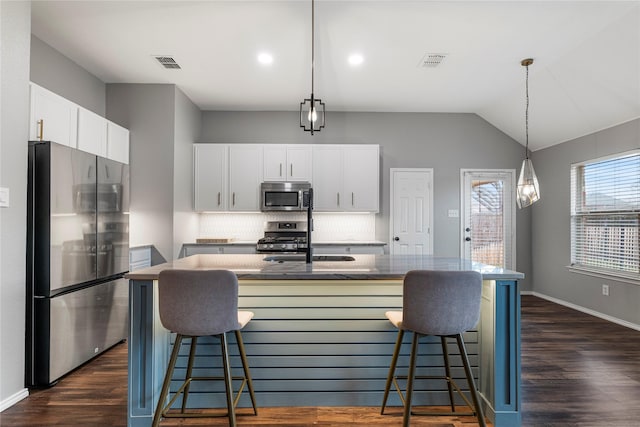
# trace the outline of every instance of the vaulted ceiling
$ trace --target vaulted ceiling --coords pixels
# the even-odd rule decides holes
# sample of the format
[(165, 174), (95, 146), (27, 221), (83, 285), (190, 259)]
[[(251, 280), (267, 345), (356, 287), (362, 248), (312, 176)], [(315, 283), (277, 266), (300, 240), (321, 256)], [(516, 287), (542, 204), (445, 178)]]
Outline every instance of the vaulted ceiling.
[[(530, 67), (530, 148), (536, 150), (640, 117), (640, 1), (368, 1), (317, 0), (315, 4), (315, 95), (325, 101), (328, 111), (449, 112), (476, 113), (519, 142), (524, 143), (525, 71), (519, 61), (530, 56), (536, 61)], [(311, 94), (311, 0), (255, 1), (36, 1), (32, 2), (32, 33), (107, 83), (174, 83), (202, 110), (296, 111), (302, 99)], [(164, 69), (154, 56), (171, 56), (182, 68)], [(444, 54), (444, 59), (435, 67), (423, 66), (426, 54)], [(274, 61), (265, 66), (256, 59), (260, 53), (269, 53)], [(348, 59), (351, 54), (361, 54), (362, 64), (350, 66)]]

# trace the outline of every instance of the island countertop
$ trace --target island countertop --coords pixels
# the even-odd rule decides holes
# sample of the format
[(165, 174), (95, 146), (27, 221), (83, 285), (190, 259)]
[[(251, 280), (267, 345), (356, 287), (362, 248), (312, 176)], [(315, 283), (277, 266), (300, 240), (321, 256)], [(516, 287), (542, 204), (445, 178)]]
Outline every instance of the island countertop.
[(310, 264), (305, 263), (303, 255), (297, 255), (298, 260), (292, 260), (296, 255), (276, 255), (276, 257), (286, 257), (287, 261), (272, 261), (264, 260), (275, 255), (255, 254), (199, 254), (128, 273), (125, 277), (132, 280), (157, 280), (160, 271), (168, 269), (226, 269), (235, 272), (239, 279), (250, 280), (357, 280), (402, 279), (407, 271), (420, 269), (456, 271), (471, 270), (480, 272), (485, 280), (518, 280), (524, 278), (524, 274), (514, 271), (457, 258), (409, 255), (351, 255), (352, 261), (315, 261)]

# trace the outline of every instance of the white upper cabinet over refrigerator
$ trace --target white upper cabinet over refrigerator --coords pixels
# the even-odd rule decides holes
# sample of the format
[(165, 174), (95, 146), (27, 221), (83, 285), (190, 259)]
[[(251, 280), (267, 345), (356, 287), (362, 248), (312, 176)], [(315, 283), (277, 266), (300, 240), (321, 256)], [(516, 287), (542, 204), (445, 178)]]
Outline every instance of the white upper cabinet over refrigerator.
[(80, 107), (78, 114), (78, 137), (77, 148), (86, 152), (103, 157), (107, 157), (107, 122), (105, 118), (86, 109)]
[(68, 146), (76, 148), (77, 137), (78, 107), (77, 105), (54, 93), (35, 84), (30, 83), (30, 96), (31, 100), (30, 111), (30, 122), (29, 139), (51, 141)]
[(74, 103), (34, 83), (30, 83), (30, 121), (29, 140), (36, 140), (51, 141), (78, 149), (125, 164), (129, 164), (129, 130), (122, 127), (93, 112)]
[(129, 130), (107, 120), (107, 158), (126, 164), (129, 163)]
[(264, 181), (305, 181), (310, 182), (312, 178), (312, 159), (311, 161), (312, 151), (311, 146), (307, 145), (299, 145), (293, 144), (289, 145), (273, 144), (265, 144), (264, 149), (263, 176)]

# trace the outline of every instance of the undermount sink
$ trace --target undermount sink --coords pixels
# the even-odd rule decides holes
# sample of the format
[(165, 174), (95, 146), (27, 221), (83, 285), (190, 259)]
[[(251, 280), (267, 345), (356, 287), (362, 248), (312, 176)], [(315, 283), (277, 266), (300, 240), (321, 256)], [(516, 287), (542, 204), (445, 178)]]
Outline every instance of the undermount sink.
[[(299, 261), (306, 261), (306, 255), (274, 255), (263, 258), (264, 261), (271, 262)], [(334, 262), (353, 261), (356, 259), (352, 256), (334, 255), (315, 255), (312, 257), (312, 261), (318, 261), (320, 262), (325, 261)]]

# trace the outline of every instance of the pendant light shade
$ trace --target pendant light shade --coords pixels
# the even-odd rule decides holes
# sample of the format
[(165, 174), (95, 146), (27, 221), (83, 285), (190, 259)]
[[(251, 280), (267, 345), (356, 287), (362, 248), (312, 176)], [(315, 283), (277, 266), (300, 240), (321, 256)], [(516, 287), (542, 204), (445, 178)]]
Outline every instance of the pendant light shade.
[(312, 0), (312, 6), (311, 25), (312, 29), (311, 48), (312, 57), (311, 66), (311, 97), (303, 100), (300, 104), (300, 127), (314, 135), (314, 132), (319, 132), (325, 125), (325, 105), (322, 100), (314, 97), (314, 68), (315, 64), (314, 45), (314, 0)]
[(300, 125), (305, 131), (309, 131), (313, 136), (314, 132), (319, 132), (325, 125), (325, 104), (320, 99), (316, 99), (312, 93), (310, 98), (304, 99), (304, 101), (300, 103)]
[(528, 67), (533, 63), (533, 59), (529, 58), (521, 61), (521, 65), (526, 68), (526, 97), (525, 120), (525, 135), (526, 139), (525, 150), (525, 154), (516, 188), (517, 194), (517, 204), (519, 208), (524, 208), (531, 205), (540, 199), (540, 191), (538, 181), (532, 162), (529, 158), (528, 141), (529, 103), (528, 76)]
[(540, 199), (540, 197), (538, 180), (534, 170), (532, 160), (526, 157), (523, 161), (517, 185), (517, 203), (519, 208), (523, 208), (529, 206)]

